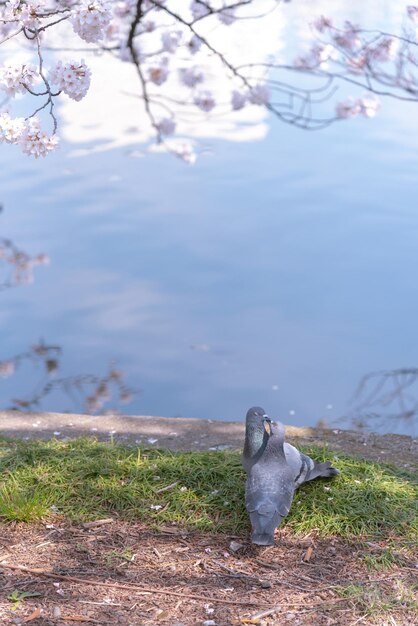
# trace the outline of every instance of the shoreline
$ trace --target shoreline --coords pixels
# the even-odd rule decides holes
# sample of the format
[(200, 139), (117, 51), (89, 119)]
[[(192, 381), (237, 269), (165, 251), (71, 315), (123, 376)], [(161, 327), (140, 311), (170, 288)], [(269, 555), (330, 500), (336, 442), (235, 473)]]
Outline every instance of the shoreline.
[[(118, 443), (133, 444), (167, 448), (173, 450), (242, 450), (244, 438), (244, 422), (226, 422), (195, 418), (183, 418), (148, 416), (108, 415), (84, 415), (69, 413), (0, 411), (0, 436), (24, 439), (50, 439), (54, 437), (60, 440), (82, 436), (93, 436), (102, 441), (112, 440)], [(418, 469), (418, 439), (405, 435), (372, 433), (370, 432), (323, 428), (286, 426), (286, 439), (296, 445), (328, 445), (335, 453), (342, 452), (367, 459), (394, 464), (407, 469)]]

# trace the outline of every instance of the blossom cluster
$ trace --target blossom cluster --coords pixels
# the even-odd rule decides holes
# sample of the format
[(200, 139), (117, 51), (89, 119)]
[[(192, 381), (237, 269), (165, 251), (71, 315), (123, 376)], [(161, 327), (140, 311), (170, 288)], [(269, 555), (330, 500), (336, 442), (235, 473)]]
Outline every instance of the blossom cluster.
[(61, 60), (49, 71), (49, 82), (54, 85), (74, 100), (79, 101), (85, 96), (90, 86), (91, 72), (83, 60), (79, 62), (71, 61), (64, 64)]
[(318, 68), (325, 63), (332, 57), (334, 49), (332, 45), (326, 45), (315, 43), (310, 50), (308, 54), (301, 56), (297, 57), (294, 63), (296, 68), (301, 69), (309, 70), (313, 70)]
[(16, 23), (28, 29), (32, 29), (33, 30), (39, 27), (40, 23), (40, 18), (43, 14), (45, 9), (45, 3), (41, 0), (34, 2), (25, 2), (21, 0), (10, 0), (5, 3), (4, 20), (12, 23)]
[(366, 96), (361, 97), (363, 98), (353, 99), (349, 99), (343, 102), (338, 102), (336, 105), (335, 110), (337, 118), (344, 119), (355, 117), (361, 115), (367, 118), (371, 118), (376, 115), (380, 105), (377, 98)]
[[(161, 88), (171, 78), (179, 78), (180, 86), (192, 92), (183, 99), (189, 99), (202, 113), (211, 113), (218, 104), (212, 90), (203, 86), (209, 77), (201, 65), (188, 62), (180, 68), (170, 60), (178, 53), (184, 58), (184, 52), (192, 57), (205, 48), (205, 42), (195, 30), (187, 28), (187, 20), (197, 23), (204, 18), (212, 17), (225, 26), (231, 26), (238, 18), (236, 9), (223, 0), (212, 0), (208, 2), (193, 0), (185, 8), (185, 18), (170, 24), (158, 22), (165, 6), (165, 0), (144, 0), (141, 5), (142, 19), (138, 20), (133, 38), (128, 43), (128, 36), (139, 5), (136, 0), (122, 0), (112, 3), (101, 0), (61, 0), (61, 5), (68, 13), (67, 17), (77, 35), (86, 42), (111, 46), (122, 60), (141, 64), (146, 86), (151, 85)], [(79, 62), (59, 60), (55, 65), (42, 74), (35, 66), (30, 65), (4, 68), (0, 73), (0, 87), (10, 96), (33, 89), (35, 82), (39, 80), (45, 84), (44, 94), (51, 100), (62, 92), (78, 102), (85, 96), (90, 86), (91, 73), (84, 60)], [(41, 131), (39, 122), (10, 117), (9, 113), (3, 113), (0, 120), (0, 141), (19, 144), (24, 152), (35, 156), (44, 156), (56, 147), (57, 137)], [(9, 0), (4, 12), (11, 20), (27, 27), (31, 26), (35, 33), (46, 16), (53, 14), (53, 7), (47, 5), (48, 0), (25, 2), (18, 0)], [(262, 83), (251, 86), (243, 79), (241, 89), (233, 89), (231, 97), (231, 110), (237, 110), (247, 105), (266, 105), (270, 97), (269, 88)], [(151, 121), (161, 141), (174, 134), (177, 126), (175, 118), (172, 114), (163, 118), (155, 118)], [(189, 144), (182, 143), (171, 150), (188, 163), (195, 161), (195, 155)], [(142, 39), (157, 32), (153, 39)]]
[(166, 117), (167, 118), (163, 118), (156, 123), (156, 128), (159, 134), (163, 136), (168, 136), (173, 135), (176, 129), (176, 124), (175, 120), (171, 117), (170, 118)]
[(58, 145), (58, 138), (56, 134), (51, 135), (41, 129), (40, 122), (37, 117), (32, 117), (27, 119), (21, 118), (13, 118), (6, 112), (0, 114), (0, 143), (4, 143), (19, 145), (24, 153), (37, 158), (41, 156), (44, 157), (50, 152), (56, 149)]
[(342, 28), (335, 27), (331, 19), (322, 16), (313, 23), (314, 28), (320, 33), (329, 37), (329, 44), (315, 44), (308, 55), (297, 59), (295, 64), (304, 69), (312, 69), (331, 59), (343, 63), (352, 71), (358, 71), (377, 63), (383, 63), (394, 60), (398, 47), (399, 39), (382, 34), (377, 37), (375, 33), (370, 41), (365, 40), (359, 27), (347, 21)]
[(264, 83), (258, 83), (244, 91), (234, 90), (231, 95), (231, 106), (234, 111), (237, 111), (243, 108), (248, 103), (260, 106), (268, 106), (271, 95), (268, 86)]
[(79, 6), (75, 7), (70, 18), (74, 31), (78, 34), (80, 38), (89, 43), (95, 43), (104, 38), (105, 30), (109, 25), (111, 18), (111, 14), (106, 5), (98, 0), (82, 0)]
[(0, 66), (0, 89), (5, 92), (8, 96), (13, 97), (19, 93), (24, 93), (33, 88), (34, 84), (39, 80), (39, 75), (36, 67), (31, 64), (19, 64), (17, 65), (10, 65)]

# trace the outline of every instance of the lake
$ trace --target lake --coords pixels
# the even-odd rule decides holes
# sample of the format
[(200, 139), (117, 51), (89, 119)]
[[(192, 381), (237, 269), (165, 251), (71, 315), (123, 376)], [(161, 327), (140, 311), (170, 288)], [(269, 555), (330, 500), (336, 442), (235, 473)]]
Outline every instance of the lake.
[[(287, 424), (312, 425), (321, 420), (333, 426), (348, 426), (350, 416), (360, 417), (350, 401), (361, 378), (371, 372), (418, 367), (418, 297), (416, 272), (418, 265), (418, 105), (385, 99), (377, 118), (347, 120), (315, 133), (291, 127), (259, 110), (240, 121), (219, 121), (193, 132), (199, 158), (192, 167), (164, 153), (145, 151), (140, 109), (130, 95), (120, 92), (115, 68), (114, 83), (98, 78), (85, 102), (62, 104), (63, 140), (60, 150), (44, 160), (30, 160), (13, 147), (0, 146), (0, 200), (5, 208), (0, 215), (0, 234), (30, 254), (47, 253), (51, 264), (34, 268), (34, 283), (0, 291), (0, 361), (14, 362), (15, 372), (0, 379), (0, 409), (14, 406), (13, 400), (28, 401), (38, 396), (42, 410), (83, 411), (92, 388), (102, 385), (102, 403), (90, 399), (91, 409), (104, 410), (117, 406), (123, 413), (242, 420), (249, 405), (260, 405)], [(304, 20), (326, 11), (368, 24), (383, 14), (388, 28), (398, 28), (403, 3), (371, 2), (360, 11), (347, 2), (295, 2), (281, 10), (279, 40), (284, 56), (305, 41)], [(418, 431), (412, 408), (418, 400), (418, 388), (412, 375), (409, 396), (402, 397), (413, 417), (373, 420), (373, 413), (395, 415), (406, 409), (396, 402), (362, 411), (371, 416), (370, 428), (410, 434)], [(124, 373), (123, 404), (106, 394), (119, 383), (118, 372)], [(96, 58), (97, 72), (114, 70)], [(66, 391), (61, 381), (70, 376), (72, 383)], [(390, 376), (387, 385), (400, 383)]]

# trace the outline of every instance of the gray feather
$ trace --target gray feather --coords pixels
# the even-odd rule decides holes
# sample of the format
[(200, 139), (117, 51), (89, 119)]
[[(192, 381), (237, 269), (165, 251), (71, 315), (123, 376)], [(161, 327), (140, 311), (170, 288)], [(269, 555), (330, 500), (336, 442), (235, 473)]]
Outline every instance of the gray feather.
[(338, 475), (340, 472), (335, 468), (333, 468), (330, 461), (322, 463), (315, 461), (310, 457), (304, 454), (287, 442), (284, 445), (284, 451), (288, 465), (291, 467), (294, 477), (295, 487), (298, 487), (304, 483), (319, 477), (330, 477)]

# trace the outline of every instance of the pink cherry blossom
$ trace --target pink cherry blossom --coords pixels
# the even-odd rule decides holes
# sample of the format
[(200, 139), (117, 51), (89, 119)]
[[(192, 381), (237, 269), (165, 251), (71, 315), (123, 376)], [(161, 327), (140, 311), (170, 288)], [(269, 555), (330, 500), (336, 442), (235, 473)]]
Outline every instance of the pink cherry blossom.
[(247, 101), (247, 95), (237, 90), (232, 91), (231, 100), (232, 109), (234, 110), (238, 110), (242, 109), (245, 105)]
[(313, 23), (313, 27), (321, 33), (333, 27), (332, 21), (328, 18), (324, 16), (320, 16), (320, 17), (316, 19)]
[(207, 5), (209, 3), (201, 2), (198, 0), (193, 0), (190, 6), (190, 10), (194, 19), (200, 19), (206, 16), (210, 13), (210, 10)]
[(157, 129), (161, 135), (169, 136), (174, 134), (176, 127), (176, 123), (174, 119), (172, 118), (162, 118), (156, 125)]
[(254, 86), (249, 90), (248, 95), (248, 99), (251, 104), (260, 105), (265, 105), (269, 102), (270, 98), (270, 91), (268, 87), (263, 83), (259, 83)]
[(166, 60), (164, 61), (152, 66), (148, 67), (148, 77), (150, 81), (159, 86), (163, 84), (167, 80), (169, 73), (168, 64)]
[(24, 118), (11, 118), (7, 112), (3, 112), (5, 113), (0, 114), (0, 143), (4, 142), (11, 144), (16, 144), (19, 140), (24, 130), (26, 122), (25, 122)]
[(50, 70), (49, 77), (50, 82), (61, 90), (74, 100), (79, 101), (85, 96), (90, 86), (91, 72), (82, 59), (80, 62), (73, 61), (65, 63), (59, 60), (55, 67)]
[(376, 97), (369, 96), (366, 95), (359, 99), (358, 98), (359, 113), (368, 118), (372, 118), (376, 116), (378, 109), (379, 111), (380, 104)]
[(194, 164), (196, 160), (196, 155), (191, 144), (185, 143), (176, 147), (173, 152), (177, 156), (185, 162), (189, 164)]
[(357, 48), (360, 44), (359, 31), (358, 27), (354, 25), (347, 21), (343, 30), (339, 31), (334, 34), (333, 38), (337, 46), (338, 46), (349, 51), (352, 51)]
[(193, 35), (188, 44), (188, 48), (191, 54), (195, 54), (200, 50), (202, 43), (202, 42), (201, 38), (196, 35)]
[(71, 19), (74, 31), (86, 42), (93, 43), (100, 41), (104, 36), (104, 32), (110, 21), (111, 15), (105, 4), (97, 0), (81, 0), (81, 3), (73, 9), (73, 13)]
[(51, 135), (41, 130), (40, 123), (37, 118), (30, 118), (27, 122), (19, 141), (22, 151), (26, 154), (37, 158), (40, 156), (45, 157), (50, 152), (56, 149), (58, 145), (58, 138), (55, 134)]
[(216, 102), (211, 92), (207, 90), (199, 92), (195, 95), (194, 100), (195, 104), (202, 110), (206, 112), (210, 112), (216, 105)]
[(228, 9), (224, 9), (218, 13), (218, 18), (221, 23), (227, 26), (229, 26), (235, 22), (236, 20), (235, 10), (232, 8)]
[(383, 62), (388, 61), (393, 59), (397, 50), (398, 46), (398, 42), (394, 38), (388, 37), (384, 37), (379, 43), (374, 46), (370, 47), (368, 51), (368, 55), (369, 59)]
[(345, 100), (347, 101), (337, 103), (335, 108), (336, 116), (341, 119), (345, 119), (357, 116), (360, 112), (360, 108), (358, 102), (351, 99)]
[(161, 38), (163, 50), (170, 53), (174, 53), (177, 49), (181, 42), (182, 36), (182, 31), (166, 31), (162, 33)]
[(36, 81), (40, 78), (36, 66), (29, 64), (12, 65), (0, 67), (0, 89), (6, 92), (6, 94), (13, 97), (18, 93), (26, 93), (28, 89), (31, 89)]
[(408, 16), (414, 23), (418, 23), (418, 7), (416, 6), (408, 6), (407, 8), (407, 12)]
[(198, 67), (192, 66), (192, 67), (180, 69), (180, 73), (181, 79), (184, 84), (189, 87), (193, 87), (200, 83), (204, 81), (204, 75), (202, 71)]

